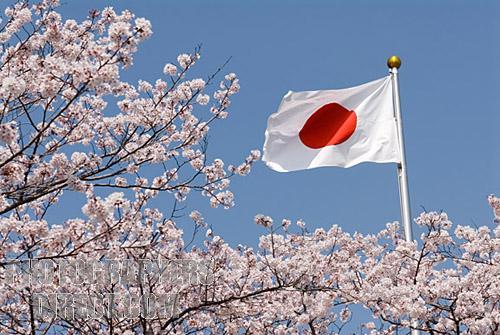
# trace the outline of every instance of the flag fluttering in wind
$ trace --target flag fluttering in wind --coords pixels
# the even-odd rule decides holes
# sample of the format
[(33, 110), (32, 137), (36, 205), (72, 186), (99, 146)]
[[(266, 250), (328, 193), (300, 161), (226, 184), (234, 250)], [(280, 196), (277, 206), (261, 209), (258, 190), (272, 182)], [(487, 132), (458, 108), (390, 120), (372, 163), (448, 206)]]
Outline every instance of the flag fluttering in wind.
[(289, 92), (284, 96), (277, 112), (269, 117), (264, 148), (263, 159), (269, 167), (276, 171), (285, 172), (327, 166), (350, 167), (363, 162), (387, 163), (392, 162), (399, 163), (401, 159), (398, 141), (398, 133), (393, 104), (393, 89), (390, 76), (355, 87), (335, 90)]
[[(392, 56), (387, 60), (390, 76), (354, 87), (335, 90), (288, 92), (283, 98), (277, 112), (269, 117), (265, 137), (263, 161), (273, 170), (284, 172), (328, 166), (350, 167), (363, 162), (396, 163), (401, 209), (401, 217), (407, 242), (413, 242), (411, 214), (406, 165), (404, 139), (399, 94), (398, 71), (401, 65), (401, 59), (397, 56)], [(416, 320), (412, 320), (411, 335), (419, 335), (419, 330), (414, 326)]]

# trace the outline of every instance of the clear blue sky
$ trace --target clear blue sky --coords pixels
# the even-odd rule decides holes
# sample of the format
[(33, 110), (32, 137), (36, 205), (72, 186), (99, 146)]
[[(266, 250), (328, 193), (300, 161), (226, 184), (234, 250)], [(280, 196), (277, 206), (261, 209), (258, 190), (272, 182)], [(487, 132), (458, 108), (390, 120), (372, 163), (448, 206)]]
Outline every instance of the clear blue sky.
[[(490, 224), (493, 217), (485, 199), (490, 192), (500, 194), (500, 151), (498, 129), (500, 122), (500, 3), (493, 1), (397, 1), (297, 1), (67, 1), (61, 10), (68, 17), (82, 18), (92, 8), (115, 7), (118, 11), (127, 8), (152, 22), (154, 33), (137, 54), (134, 67), (124, 77), (136, 83), (139, 78), (153, 80), (160, 76), (164, 63), (175, 60), (178, 53), (191, 51), (199, 43), (203, 43), (203, 56), (195, 71), (205, 77), (232, 55), (227, 71), (238, 73), (243, 90), (234, 98), (230, 118), (211, 129), (209, 157), (222, 157), (228, 164), (240, 162), (251, 148), (262, 148), (267, 119), (276, 109), (283, 94), (290, 90), (297, 91), (349, 87), (387, 75), (386, 58), (394, 53), (401, 57), (400, 84), (413, 217), (422, 211), (422, 206), (429, 210), (446, 210), (455, 223), (470, 225)], [(326, 168), (283, 174), (272, 171), (259, 161), (248, 177), (233, 179), (232, 189), (236, 195), (236, 206), (230, 210), (210, 209), (206, 200), (196, 197), (187, 203), (189, 209), (200, 208), (207, 221), (230, 243), (255, 245), (262, 230), (253, 224), (253, 216), (261, 212), (280, 221), (284, 217), (305, 220), (309, 228), (339, 224), (347, 231), (376, 232), (390, 221), (399, 220), (399, 203), (395, 164), (363, 164), (350, 169)], [(74, 212), (79, 213), (80, 203), (75, 203)]]

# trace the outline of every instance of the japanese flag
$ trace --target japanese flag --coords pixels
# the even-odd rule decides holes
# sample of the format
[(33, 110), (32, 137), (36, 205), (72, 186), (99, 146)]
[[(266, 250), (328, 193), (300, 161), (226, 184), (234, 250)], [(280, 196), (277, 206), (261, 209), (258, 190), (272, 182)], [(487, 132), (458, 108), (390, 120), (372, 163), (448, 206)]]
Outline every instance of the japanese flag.
[(396, 119), (394, 115), (391, 79), (389, 76), (355, 87), (335, 90), (288, 92), (283, 98), (277, 112), (269, 117), (265, 138), (263, 159), (272, 170), (284, 172), (327, 166), (350, 167), (363, 162), (375, 162), (379, 163), (400, 162)]

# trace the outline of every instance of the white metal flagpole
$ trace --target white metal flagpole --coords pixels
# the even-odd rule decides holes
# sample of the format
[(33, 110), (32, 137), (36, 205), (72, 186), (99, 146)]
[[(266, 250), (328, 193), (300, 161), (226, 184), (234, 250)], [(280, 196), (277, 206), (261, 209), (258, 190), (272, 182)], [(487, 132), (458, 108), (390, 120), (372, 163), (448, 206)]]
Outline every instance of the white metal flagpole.
[[(399, 57), (395, 56), (392, 56), (388, 59), (387, 64), (390, 70), (393, 92), (393, 104), (397, 127), (400, 153), (401, 157), (400, 163), (397, 164), (399, 190), (401, 213), (401, 217), (403, 224), (405, 236), (405, 240), (409, 242), (413, 241), (410, 204), (408, 184), (407, 176), (405, 150), (403, 129), (400, 105), (398, 77), (398, 70), (401, 65), (401, 61)], [(411, 335), (419, 335), (419, 331), (415, 329), (411, 329)], [(412, 327), (415, 327), (417, 324), (416, 320), (412, 320)]]
[(398, 80), (398, 69), (402, 63), (398, 56), (393, 56), (388, 59), (387, 64), (390, 69), (393, 92), (393, 102), (398, 134), (399, 146), (401, 161), (397, 165), (401, 212), (401, 217), (404, 228), (405, 237), (406, 241), (413, 241), (410, 205), (407, 176), (404, 139), (402, 121), (400, 107), (399, 89)]

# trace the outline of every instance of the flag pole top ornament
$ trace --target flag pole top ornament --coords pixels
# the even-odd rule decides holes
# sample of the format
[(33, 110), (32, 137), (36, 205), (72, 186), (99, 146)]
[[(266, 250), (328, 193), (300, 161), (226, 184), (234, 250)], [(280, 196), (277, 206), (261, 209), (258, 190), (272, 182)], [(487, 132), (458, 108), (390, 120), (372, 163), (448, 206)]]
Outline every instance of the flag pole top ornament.
[(390, 69), (394, 68), (399, 69), (401, 65), (401, 59), (397, 56), (390, 56), (387, 61), (387, 65)]

